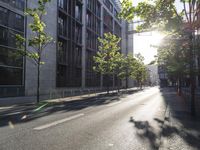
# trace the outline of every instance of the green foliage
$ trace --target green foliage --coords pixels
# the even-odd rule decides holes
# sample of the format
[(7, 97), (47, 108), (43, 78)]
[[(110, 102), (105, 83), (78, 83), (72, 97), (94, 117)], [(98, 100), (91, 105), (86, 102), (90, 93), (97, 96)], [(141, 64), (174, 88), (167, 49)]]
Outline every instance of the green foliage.
[(170, 77), (171, 76), (172, 76), (176, 78), (180, 78), (182, 76), (189, 74), (189, 66), (188, 68), (190, 61), (189, 53), (190, 47), (190, 42), (188, 37), (188, 39), (183, 37), (183, 36), (178, 37), (176, 36), (170, 36), (166, 38), (165, 38), (161, 44), (158, 49), (158, 64), (161, 65), (165, 65), (166, 70)]
[(146, 67), (143, 61), (144, 61), (144, 57), (139, 53), (135, 55), (136, 57), (135, 69), (131, 76), (131, 77), (137, 81), (138, 85), (140, 85), (140, 87), (143, 85), (145, 80), (146, 80), (147, 76), (147, 72)]
[(128, 0), (123, 0), (121, 4), (123, 9), (121, 11), (118, 15), (118, 17), (124, 19), (128, 21), (132, 21), (134, 17), (134, 13), (135, 9), (133, 6), (132, 1)]
[(136, 66), (135, 63), (136, 65), (136, 59), (130, 54), (126, 55), (128, 56), (123, 56), (122, 54), (121, 60), (117, 68), (118, 70), (117, 69), (116, 73), (118, 77), (118, 78), (123, 79), (130, 77), (131, 77), (135, 70)]
[(98, 41), (102, 44), (99, 46), (99, 50), (96, 55), (95, 57), (94, 55), (94, 59), (96, 66), (93, 67), (94, 70), (104, 75), (110, 75), (114, 74), (115, 70), (117, 66), (117, 64), (120, 60), (121, 59), (121, 55), (119, 51), (120, 47), (118, 46), (121, 39), (114, 35), (110, 33), (105, 33), (104, 36), (104, 38), (98, 38)]
[[(29, 24), (29, 27), (32, 32), (32, 34), (28, 40), (24, 39), (21, 35), (17, 34), (16, 36), (17, 42), (18, 49), (19, 47), (18, 54), (21, 55), (26, 56), (32, 59), (36, 65), (41, 65), (45, 63), (41, 61), (41, 59), (42, 53), (46, 46), (52, 42), (52, 37), (48, 35), (45, 31), (46, 26), (44, 22), (42, 20), (43, 15), (46, 15), (45, 5), (49, 2), (51, 1), (49, 0), (38, 0), (38, 7), (33, 9), (27, 8), (26, 12), (24, 13), (32, 19), (32, 23)], [(32, 48), (31, 50), (25, 49), (25, 42), (27, 42), (29, 47), (33, 47)]]
[(98, 51), (95, 57), (94, 55), (94, 61), (96, 65), (92, 68), (96, 71), (104, 75), (115, 75), (120, 79), (122, 80), (127, 78), (130, 77), (137, 80), (140, 85), (145, 81), (146, 77), (146, 68), (143, 62), (144, 61), (144, 57), (140, 54), (135, 55), (138, 56), (135, 58), (131, 55), (130, 54), (126, 56), (125, 56), (119, 52), (120, 47), (118, 45), (121, 39), (110, 33), (106, 33), (105, 35), (104, 33), (104, 38), (100, 38), (98, 39), (101, 44), (101, 46), (99, 46), (99, 53)]
[[(53, 41), (52, 37), (48, 35), (45, 31), (46, 26), (44, 22), (42, 21), (42, 17), (47, 14), (46, 13), (45, 7), (48, 2), (50, 2), (50, 0), (38, 0), (38, 7), (36, 8), (31, 9), (29, 8), (27, 9), (25, 14), (29, 17), (30, 17), (32, 21), (29, 25), (30, 31), (31, 29), (32, 34), (28, 40), (24, 39), (21, 35), (17, 34), (16, 37), (17, 41), (16, 43), (18, 47), (18, 55), (26, 56), (30, 58), (34, 63), (37, 67), (37, 103), (39, 102), (40, 90), (40, 66), (44, 64), (44, 63), (42, 60), (42, 54), (46, 47), (48, 45)], [(27, 41), (28, 48), (32, 48), (29, 50), (30, 49), (25, 49), (25, 45)]]
[[(122, 3), (122, 10), (120, 14), (120, 17), (129, 21), (134, 19), (134, 17), (140, 18), (144, 22), (136, 27), (139, 32), (147, 30), (156, 30), (154, 29), (161, 30), (166, 30), (172, 32), (177, 31), (175, 30), (180, 30), (180, 26), (181, 28), (183, 18), (182, 17), (182, 13), (178, 13), (174, 4), (174, 0), (162, 0), (146, 1), (140, 2), (136, 7), (130, 6), (131, 0), (123, 0)], [(128, 18), (126, 17), (129, 16)]]

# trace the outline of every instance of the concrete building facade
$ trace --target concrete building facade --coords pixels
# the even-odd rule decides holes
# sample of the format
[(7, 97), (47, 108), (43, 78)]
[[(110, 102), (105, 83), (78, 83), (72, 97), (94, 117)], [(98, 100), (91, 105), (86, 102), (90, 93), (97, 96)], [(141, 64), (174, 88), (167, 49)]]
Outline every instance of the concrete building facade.
[[(103, 33), (110, 32), (122, 38), (121, 43), (121, 52), (125, 54), (132, 53), (133, 48), (130, 40), (131, 36), (127, 36), (127, 22), (118, 19), (117, 14), (120, 10), (120, 2), (117, 0), (53, 0), (46, 6), (47, 14), (44, 18), (44, 21), (47, 26), (46, 31), (48, 34), (52, 36), (55, 42), (48, 45), (43, 54), (42, 58), (45, 63), (41, 68), (41, 74), (40, 78), (41, 86), (41, 95), (49, 95), (53, 93), (62, 93), (66, 91), (75, 90), (79, 91), (85, 89), (103, 88), (105, 82), (107, 82), (102, 76), (93, 71), (92, 67), (94, 63), (92, 59), (98, 50), (99, 43), (97, 39), (99, 37), (103, 37)], [(17, 49), (15, 43), (14, 34), (19, 33), (28, 39), (32, 34), (30, 30), (27, 26), (31, 21), (29, 17), (24, 16), (24, 11), (26, 7), (31, 8), (37, 7), (37, 1), (26, 0), (0, 0), (0, 97), (21, 96), (33, 96), (36, 94), (37, 80), (37, 74), (36, 67), (30, 59), (21, 57), (16, 59), (12, 57), (12, 53)], [(111, 84), (115, 86), (115, 80), (114, 78)], [(28, 44), (25, 48), (29, 49)]]

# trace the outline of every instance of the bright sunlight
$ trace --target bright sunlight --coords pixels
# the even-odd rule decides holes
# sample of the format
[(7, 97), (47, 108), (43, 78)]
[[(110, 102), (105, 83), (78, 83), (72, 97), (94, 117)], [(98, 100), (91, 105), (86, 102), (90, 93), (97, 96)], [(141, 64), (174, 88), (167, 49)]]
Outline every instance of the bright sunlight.
[(137, 54), (135, 53), (140, 53), (144, 56), (145, 60), (145, 64), (147, 64), (151, 62), (153, 59), (154, 61), (154, 56), (157, 55), (157, 50), (154, 46), (153, 48), (152, 45), (159, 45), (164, 36), (165, 35), (159, 32), (155, 31), (154, 32), (142, 34), (135, 34), (134, 37), (134, 53)]

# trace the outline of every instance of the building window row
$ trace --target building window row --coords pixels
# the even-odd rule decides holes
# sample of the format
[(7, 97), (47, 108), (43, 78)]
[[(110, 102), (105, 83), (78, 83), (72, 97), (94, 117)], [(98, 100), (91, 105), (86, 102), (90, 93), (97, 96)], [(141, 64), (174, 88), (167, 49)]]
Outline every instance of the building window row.
[(1, 7), (0, 8), (0, 24), (7, 27), (23, 32), (24, 30), (24, 17), (20, 15), (8, 10), (8, 9)]
[(9, 46), (7, 47), (17, 48), (16, 42), (17, 44), (16, 38), (16, 34), (21, 34), (21, 33), (14, 31), (10, 29), (8, 29), (4, 27), (1, 27), (0, 25), (0, 45)]
[[(59, 36), (67, 37), (65, 38), (71, 39), (79, 44), (82, 44), (82, 24), (79, 23), (75, 21), (70, 17), (61, 13), (59, 13), (58, 22), (58, 30)], [(71, 24), (72, 22), (72, 26)]]
[(6, 85), (4, 86), (11, 85), (22, 85), (23, 77), (23, 69), (14, 68), (6, 67), (0, 67), (0, 85)]
[(25, 0), (0, 0), (0, 1), (5, 3), (15, 8), (23, 11), (25, 6)]
[(86, 36), (86, 47), (94, 50), (97, 51), (98, 49), (99, 44), (98, 39), (98, 35), (95, 34), (95, 33), (88, 30), (87, 29)]
[(100, 74), (96, 73), (93, 69), (94, 64), (95, 66), (93, 58), (96, 54), (96, 52), (90, 50), (86, 50), (86, 61), (87, 59), (86, 64), (86, 85), (87, 87), (91, 87), (100, 86)]
[(82, 17), (82, 2), (79, 0), (59, 0), (58, 5), (60, 9), (58, 9), (58, 36), (57, 57), (57, 87), (77, 87), (81, 86), (82, 68), (82, 23), (81, 25)]
[(88, 9), (94, 14), (100, 18), (101, 14), (101, 4), (97, 1), (99, 0), (87, 0), (86, 4), (87, 2), (87, 9)]
[(121, 23), (121, 20), (118, 16), (118, 12), (115, 8), (114, 10), (114, 15), (117, 20)]
[[(20, 15), (1, 6), (0, 7), (0, 87), (0, 97), (11, 96), (16, 96), (23, 95), (24, 93), (23, 81), (24, 65), (24, 58), (16, 53), (18, 46), (17, 48), (16, 34), (21, 34), (19, 35), (24, 36), (24, 16)], [(0, 0), (0, 2), (6, 3), (8, 5), (15, 8), (23, 11), (24, 10), (25, 2), (24, 0)], [(8, 92), (5, 91), (10, 91)]]
[(70, 43), (70, 41), (64, 41), (60, 40), (59, 43), (57, 55), (57, 86), (60, 87), (68, 87), (81, 86), (81, 78), (82, 56), (82, 47), (78, 46), (75, 44)]
[(100, 35), (101, 27), (101, 20), (97, 18), (91, 13), (88, 11), (86, 17), (86, 19), (87, 27), (91, 29), (95, 32)]
[(18, 55), (16, 55), (16, 51), (17, 50), (8, 48), (1, 46), (0, 47), (0, 66), (6, 66), (18, 68), (22, 68), (23, 66), (23, 57)]
[(80, 23), (82, 20), (82, 2), (79, 0), (58, 0), (58, 7), (64, 11), (72, 17), (79, 21)]
[(121, 37), (121, 27), (115, 20), (114, 33), (119, 37)]
[(112, 30), (113, 28), (113, 19), (111, 15), (105, 10), (107, 9), (104, 9), (103, 18), (104, 23), (106, 26)]
[(107, 8), (112, 12), (113, 12), (113, 6), (111, 2), (109, 1), (111, 0), (104, 0), (104, 3)]

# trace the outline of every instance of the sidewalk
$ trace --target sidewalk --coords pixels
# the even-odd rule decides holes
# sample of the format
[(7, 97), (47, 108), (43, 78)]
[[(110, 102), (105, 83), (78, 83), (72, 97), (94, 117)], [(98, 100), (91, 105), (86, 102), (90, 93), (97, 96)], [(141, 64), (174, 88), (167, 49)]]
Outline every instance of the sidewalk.
[[(5, 104), (2, 104), (0, 100), (0, 117), (5, 116), (3, 115), (8, 116), (19, 115), (25, 113), (32, 113), (37, 112), (43, 110), (43, 111), (48, 107), (52, 107), (60, 105), (65, 105), (69, 108), (71, 104), (76, 105), (76, 103), (83, 103), (94, 102), (91, 100), (97, 99), (101, 100), (103, 96), (105, 98), (107, 97), (109, 101), (109, 98), (118, 97), (122, 94), (122, 95), (131, 92), (135, 92), (139, 90), (136, 88), (131, 88), (126, 90), (125, 89), (121, 90), (120, 89), (120, 94), (116, 92), (118, 91), (117, 90), (109, 91), (109, 95), (107, 95), (107, 92), (90, 93), (82, 95), (74, 96), (64, 98), (52, 99), (39, 101), (41, 102), (38, 104), (36, 104), (34, 100), (34, 102), (21, 103), (17, 104), (10, 104), (9, 106), (9, 102)], [(103, 100), (102, 103), (104, 102)]]
[(200, 150), (200, 117), (198, 113), (196, 117), (191, 116), (189, 110), (188, 112), (188, 107), (186, 102), (182, 97), (178, 97), (178, 96), (174, 94), (174, 98), (168, 99), (167, 102), (168, 104), (164, 122), (162, 135), (161, 138), (161, 145), (159, 149), (160, 150)]

